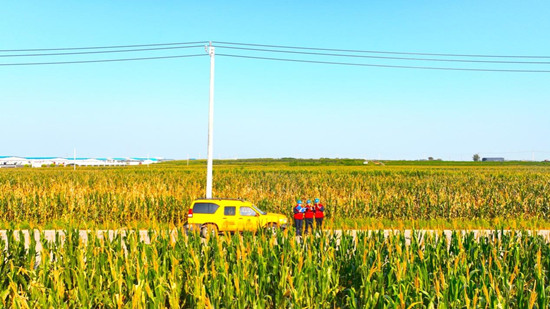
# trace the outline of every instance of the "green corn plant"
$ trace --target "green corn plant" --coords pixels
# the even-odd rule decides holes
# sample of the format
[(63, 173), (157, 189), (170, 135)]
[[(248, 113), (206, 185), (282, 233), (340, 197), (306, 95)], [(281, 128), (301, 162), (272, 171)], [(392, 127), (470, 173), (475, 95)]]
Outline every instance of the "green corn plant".
[(442, 234), (414, 232), (409, 240), (399, 231), (387, 235), (382, 231), (337, 234), (329, 231), (297, 238), (291, 230), (275, 234), (263, 233), (226, 234), (205, 239), (193, 234), (187, 235), (181, 226), (170, 230), (156, 227), (148, 231), (150, 243), (140, 241), (140, 230), (118, 230), (112, 236), (95, 230), (87, 232), (87, 242), (82, 241), (79, 230), (66, 230), (57, 234), (53, 241), (47, 241), (43, 232), (39, 232), (42, 249), (37, 253), (36, 242), (25, 243), (21, 234), (12, 230), (7, 231), (7, 245), (1, 241), (0, 278), (0, 307), (40, 308), (59, 307), (123, 307), (278, 308), (282, 307), (307, 308), (414, 308), (418, 307), (449, 308), (506, 307), (547, 308), (550, 294), (547, 284), (550, 273), (550, 245), (547, 239), (522, 232), (495, 231), (487, 235), (454, 232), (449, 239)]

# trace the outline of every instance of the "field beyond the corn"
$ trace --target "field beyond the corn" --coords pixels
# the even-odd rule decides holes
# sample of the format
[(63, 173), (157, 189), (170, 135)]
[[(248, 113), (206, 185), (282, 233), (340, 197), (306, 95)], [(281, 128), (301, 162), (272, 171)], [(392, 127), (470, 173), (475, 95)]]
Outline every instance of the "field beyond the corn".
[[(519, 162), (489, 163), (484, 162), (402, 161), (371, 162), (365, 166), (362, 160), (334, 160), (257, 159), (232, 161), (214, 161), (214, 196), (245, 199), (270, 212), (279, 212), (291, 217), (291, 211), (296, 199), (320, 198), (326, 207), (326, 227), (340, 229), (426, 228), (431, 229), (527, 229), (550, 228), (550, 164)], [(185, 223), (188, 208), (193, 200), (204, 196), (206, 168), (205, 161), (175, 161), (148, 166), (79, 168), (75, 171), (70, 167), (0, 169), (0, 228), (37, 228), (41, 229), (90, 228), (116, 229), (123, 228), (147, 228), (180, 226)]]

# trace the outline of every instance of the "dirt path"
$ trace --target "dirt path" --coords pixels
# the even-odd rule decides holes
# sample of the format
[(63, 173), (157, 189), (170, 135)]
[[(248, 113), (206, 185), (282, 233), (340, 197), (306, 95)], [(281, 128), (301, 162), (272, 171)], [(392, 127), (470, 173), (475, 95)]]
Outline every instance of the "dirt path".
[[(387, 229), (382, 231), (386, 237), (392, 234), (403, 234), (408, 245), (414, 232), (420, 235), (429, 234), (436, 234), (445, 237), (450, 240), (453, 232), (461, 233), (463, 235), (467, 233), (473, 232), (475, 236), (488, 235), (496, 233), (500, 235), (501, 231), (487, 230), (452, 230), (448, 229), (442, 230), (418, 230), (414, 231), (409, 229), (403, 230), (391, 230)], [(38, 252), (42, 249), (41, 236), (42, 232), (44, 240), (51, 242), (55, 241), (57, 236), (62, 243), (65, 238), (65, 231), (61, 230), (15, 230), (14, 238), (19, 241), (21, 236), (24, 238), (26, 249), (30, 245), (32, 236), (36, 243), (36, 248)], [(118, 234), (125, 235), (129, 233), (134, 233), (134, 230), (79, 230), (79, 235), (82, 242), (86, 243), (92, 233), (96, 234), (99, 238), (107, 238), (111, 240)], [(355, 236), (359, 232), (365, 232), (372, 233), (380, 231), (378, 230), (349, 230), (345, 231), (341, 230), (332, 231), (337, 235), (341, 235), (345, 233)], [(532, 231), (525, 231), (529, 234), (534, 234), (542, 236), (550, 242), (550, 230), (534, 230)], [(151, 242), (149, 235), (148, 230), (139, 230), (139, 239), (147, 244)], [(7, 230), (0, 230), (0, 237), (7, 247)], [(177, 237), (178, 231), (174, 230), (170, 232), (172, 237)], [(503, 230), (502, 233), (508, 233), (513, 230)]]

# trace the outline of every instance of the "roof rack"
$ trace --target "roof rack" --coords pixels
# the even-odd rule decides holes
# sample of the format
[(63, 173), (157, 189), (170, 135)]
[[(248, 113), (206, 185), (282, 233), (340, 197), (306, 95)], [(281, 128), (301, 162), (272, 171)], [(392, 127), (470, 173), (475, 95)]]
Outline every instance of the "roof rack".
[(211, 198), (199, 198), (197, 199), (204, 200), (228, 200), (239, 201), (244, 202), (244, 200), (239, 198), (225, 198), (217, 197), (213, 197)]

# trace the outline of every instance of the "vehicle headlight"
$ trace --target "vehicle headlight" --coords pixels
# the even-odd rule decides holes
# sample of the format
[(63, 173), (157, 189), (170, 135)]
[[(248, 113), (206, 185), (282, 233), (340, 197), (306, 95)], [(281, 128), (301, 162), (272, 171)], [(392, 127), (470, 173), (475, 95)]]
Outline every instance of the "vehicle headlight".
[(281, 218), (280, 220), (279, 218), (279, 222), (285, 224), (283, 223), (287, 223), (287, 218)]

